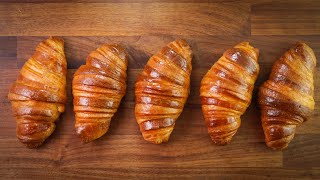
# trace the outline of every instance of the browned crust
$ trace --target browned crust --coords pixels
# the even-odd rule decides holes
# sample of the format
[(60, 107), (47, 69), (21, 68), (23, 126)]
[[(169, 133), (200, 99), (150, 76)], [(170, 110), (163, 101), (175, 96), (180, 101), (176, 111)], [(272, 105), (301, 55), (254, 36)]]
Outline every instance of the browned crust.
[(252, 96), (252, 91), (259, 72), (258, 57), (259, 53), (258, 49), (250, 46), (248, 42), (243, 42), (225, 51), (223, 55), (211, 68), (203, 78), (201, 82), (200, 93), (203, 113), (206, 124), (208, 128), (208, 132), (213, 142), (218, 145), (225, 145), (229, 143), (239, 127), (241, 122), (240, 117), (246, 110), (249, 105), (250, 105)]
[(260, 87), (259, 96), (259, 103), (261, 111), (261, 118), (267, 146), (275, 150), (280, 150), (285, 149), (294, 137), (296, 126), (307, 120), (311, 116), (314, 109), (314, 104), (313, 93), (314, 89), (313, 80), (313, 75), (316, 64), (316, 58), (311, 48), (304, 43), (299, 42), (282, 55), (280, 59), (274, 63), (269, 79)]
[(67, 64), (64, 52), (64, 43), (61, 38), (51, 37), (50, 38), (42, 42), (38, 45), (34, 54), (24, 65), (17, 80), (12, 85), (9, 92), (8, 97), (12, 104), (12, 108), (16, 119), (17, 126), (16, 131), (18, 139), (28, 147), (31, 148), (35, 148), (39, 146), (51, 135), (55, 128), (54, 122), (58, 119), (60, 114), (64, 112), (66, 100), (66, 74)]
[(137, 78), (135, 86), (136, 103), (135, 112), (136, 118), (143, 136), (145, 140), (157, 144), (168, 141), (175, 124), (175, 122), (181, 113), (185, 103), (189, 94), (190, 82), (190, 75), (192, 68), (191, 62), (192, 56), (192, 52), (189, 46), (185, 40), (176, 40), (164, 47), (156, 54), (151, 57), (141, 74)]
[(126, 90), (126, 81), (127, 75), (126, 73), (128, 61), (128, 56), (124, 49), (120, 45), (114, 44), (109, 45), (103, 45), (96, 50), (91, 52), (86, 61), (86, 65), (81, 66), (74, 75), (73, 82), (73, 92), (74, 100), (73, 100), (76, 119), (75, 128), (82, 142), (85, 143), (95, 140), (105, 134), (108, 130), (110, 125), (111, 119), (118, 108), (122, 98), (125, 94)]

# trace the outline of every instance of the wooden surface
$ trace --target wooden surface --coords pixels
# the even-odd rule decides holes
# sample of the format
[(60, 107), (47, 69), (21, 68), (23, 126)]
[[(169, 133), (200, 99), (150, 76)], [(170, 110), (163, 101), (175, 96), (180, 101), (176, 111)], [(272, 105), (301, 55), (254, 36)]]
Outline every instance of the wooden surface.
[[(320, 2), (315, 0), (300, 1), (296, 0), (290, 2), (278, 0), (241, 1), (203, 0), (196, 2), (192, 0), (159, 1), (137, 0), (132, 3), (128, 0), (112, 1), (93, 0), (71, 1), (80, 3), (55, 3), (51, 0), (44, 0), (45, 4), (39, 4), (40, 0), (29, 0), (29, 5), (20, 0), (0, 0), (0, 18), (0, 179), (42, 179), (53, 178), (58, 179), (119, 178), (178, 179), (192, 178), (237, 179), (320, 179), (320, 26)], [(257, 94), (255, 89), (252, 104), (242, 118), (242, 125), (230, 145), (221, 147), (213, 145), (208, 135), (202, 115), (199, 94), (199, 86), (201, 78), (226, 49), (245, 39), (260, 50), (259, 62), (261, 69), (256, 88), (267, 79), (273, 63), (288, 48), (296, 41), (305, 41), (313, 48), (318, 58), (318, 65), (315, 77), (315, 92), (316, 108), (312, 119), (298, 127), (295, 137), (286, 151), (272, 151), (265, 146), (257, 105)], [(65, 48), (68, 64), (68, 101), (66, 111), (61, 117), (56, 130), (40, 149), (27, 149), (15, 138), (15, 123), (7, 96), (9, 86), (16, 79), (20, 69), (24, 63), (32, 54), (37, 44), (50, 35), (62, 36), (65, 41)], [(194, 52), (191, 91), (187, 104), (179, 119), (168, 144), (154, 145), (143, 140), (134, 116), (134, 81), (150, 56), (155, 53), (167, 43), (179, 37), (186, 38)], [(130, 55), (128, 75), (128, 89), (119, 109), (112, 121), (109, 132), (101, 138), (89, 144), (82, 145), (74, 131), (74, 116), (72, 104), (71, 83), (73, 74), (78, 67), (83, 64), (88, 53), (104, 43), (122, 43)]]

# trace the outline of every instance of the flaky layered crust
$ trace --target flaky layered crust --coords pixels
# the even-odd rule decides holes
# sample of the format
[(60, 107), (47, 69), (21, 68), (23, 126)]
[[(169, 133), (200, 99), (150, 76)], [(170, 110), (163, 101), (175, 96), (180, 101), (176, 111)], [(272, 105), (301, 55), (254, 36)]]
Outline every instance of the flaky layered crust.
[(192, 52), (186, 41), (182, 40), (177, 40), (170, 43), (150, 58), (142, 73), (138, 77), (135, 86), (135, 91), (136, 101), (135, 112), (136, 118), (143, 136), (145, 140), (157, 144), (164, 142), (167, 142), (174, 127), (176, 121), (182, 111), (189, 94), (190, 82), (190, 76), (192, 68), (191, 62), (192, 58)]
[(203, 113), (206, 124), (208, 128), (208, 132), (213, 142), (218, 145), (224, 145), (229, 143), (240, 126), (241, 122), (240, 116), (244, 113), (251, 102), (253, 88), (259, 72), (258, 57), (259, 53), (258, 49), (250, 46), (248, 42), (242, 42), (234, 47), (226, 50), (221, 58), (216, 62), (202, 79), (200, 87), (200, 93)]
[(126, 83), (127, 73), (126, 75), (128, 60), (128, 56), (123, 48), (118, 45), (104, 45), (89, 54), (86, 60), (86, 65), (81, 66), (74, 75), (73, 84), (74, 108), (76, 120), (75, 126), (76, 132), (84, 143), (92, 141), (104, 135), (108, 130), (110, 125), (111, 119), (115, 114), (126, 91)]
[(12, 105), (13, 112), (16, 118), (17, 128), (17, 136), (19, 140), (30, 148), (34, 148), (39, 146), (51, 135), (55, 128), (55, 122), (59, 117), (61, 113), (65, 111), (66, 95), (66, 73), (67, 65), (64, 50), (64, 43), (62, 39), (54, 37), (50, 37), (50, 38), (42, 42), (38, 45), (34, 54), (24, 65), (21, 70), (18, 79), (13, 84), (10, 89), (8, 97)]
[(314, 92), (314, 84), (313, 75), (316, 65), (316, 59), (314, 53), (311, 48), (304, 43), (298, 43), (283, 54), (281, 58), (274, 63), (269, 79), (260, 87), (259, 98), (259, 103), (261, 111), (261, 118), (267, 146), (273, 149), (278, 150), (286, 148), (295, 135), (296, 126), (305, 121), (311, 116), (314, 109), (315, 103), (313, 96)]

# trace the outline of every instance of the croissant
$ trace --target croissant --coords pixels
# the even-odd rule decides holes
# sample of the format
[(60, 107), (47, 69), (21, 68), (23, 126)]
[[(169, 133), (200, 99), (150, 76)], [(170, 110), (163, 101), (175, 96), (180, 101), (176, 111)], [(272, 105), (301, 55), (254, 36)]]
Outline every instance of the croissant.
[(213, 142), (218, 145), (225, 145), (229, 143), (237, 131), (240, 126), (241, 122), (240, 116), (245, 112), (251, 101), (253, 88), (259, 72), (258, 58), (259, 54), (259, 50), (249, 45), (249, 42), (243, 42), (225, 51), (223, 55), (211, 68), (202, 79), (200, 87), (200, 92), (203, 114), (208, 130), (208, 132)]
[(275, 150), (280, 150), (285, 149), (293, 138), (296, 130), (296, 126), (307, 120), (314, 110), (315, 102), (313, 97), (314, 93), (314, 85), (313, 74), (315, 70), (316, 62), (316, 58), (312, 49), (304, 43), (296, 43), (293, 47), (283, 54), (281, 58), (274, 63), (269, 79), (260, 87), (259, 96), (259, 103), (261, 111), (261, 118), (267, 146)]
[(61, 113), (65, 111), (66, 95), (66, 78), (67, 64), (64, 52), (64, 42), (61, 38), (51, 37), (50, 38), (42, 42), (38, 45), (34, 54), (24, 65), (21, 70), (18, 79), (14, 82), (9, 91), (8, 97), (11, 102), (17, 125), (16, 132), (18, 139), (28, 147), (31, 148), (35, 148), (39, 146), (52, 134), (55, 129), (55, 122), (59, 117)]
[(128, 60), (128, 56), (123, 48), (118, 45), (104, 45), (90, 53), (86, 60), (86, 64), (81, 66), (74, 74), (72, 91), (73, 89), (74, 103), (74, 109), (76, 121), (75, 126), (76, 132), (80, 137), (82, 142), (86, 143), (94, 140), (105, 134), (108, 130), (110, 125), (111, 119), (115, 114), (126, 91), (126, 83), (127, 73), (126, 75)]
[(185, 103), (189, 94), (190, 78), (192, 67), (191, 63), (192, 57), (192, 52), (189, 46), (185, 40), (177, 40), (168, 44), (157, 53), (150, 58), (142, 73), (138, 77), (135, 84), (135, 94), (136, 98), (135, 115), (140, 128), (140, 130), (145, 140), (157, 144), (168, 141), (171, 133), (173, 130), (176, 121), (183, 109)]

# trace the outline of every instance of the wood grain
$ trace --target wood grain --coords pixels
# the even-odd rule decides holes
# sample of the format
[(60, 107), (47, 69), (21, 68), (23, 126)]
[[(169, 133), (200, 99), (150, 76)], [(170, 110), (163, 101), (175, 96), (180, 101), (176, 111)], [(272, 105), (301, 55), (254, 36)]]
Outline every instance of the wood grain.
[[(307, 134), (303, 135), (296, 135), (294, 141), (291, 145), (291, 148), (287, 149), (283, 154), (284, 158), (283, 166), (285, 167), (296, 168), (311, 168), (320, 167), (320, 155), (318, 152), (319, 148), (318, 146), (320, 143), (320, 135), (318, 134)], [(301, 162), (301, 157), (305, 157), (303, 159), (303, 163), (299, 163)]]
[[(262, 4), (273, 2), (273, 3), (278, 2), (287, 2), (287, 0), (69, 0), (68, 3), (154, 3), (158, 2), (179, 3), (218, 3), (226, 3), (224, 2), (233, 3), (250, 3), (251, 5)], [(64, 0), (0, 0), (0, 2), (7, 3), (66, 3), (66, 1)], [(304, 0), (305, 3), (312, 3), (317, 2), (317, 0)], [(290, 0), (290, 3), (299, 2), (301, 2), (301, 0)]]
[(0, 70), (3, 69), (10, 69), (17, 68), (17, 63), (16, 59), (17, 53), (16, 49), (17, 43), (17, 38), (15, 37), (0, 37), (0, 62), (1, 62), (0, 66)]
[(252, 6), (251, 13), (251, 34), (254, 35), (320, 35), (320, 14), (318, 13), (320, 10), (320, 2), (307, 3), (302, 1), (289, 4), (286, 2), (280, 3), (276, 3), (272, 2), (270, 3), (260, 4)]
[(298, 180), (303, 180), (316, 179), (320, 176), (319, 169), (301, 169), (267, 168), (209, 168), (205, 169), (201, 168), (192, 168), (194, 169), (176, 167), (172, 169), (164, 168), (135, 168), (135, 167), (128, 169), (109, 167), (103, 168), (95, 168), (93, 167), (77, 169), (73, 168), (54, 168), (36, 169), (25, 167), (19, 168), (4, 168), (4, 172), (8, 172), (5, 174), (1, 174), (3, 178), (18, 179), (29, 177), (28, 179), (48, 178), (49, 179), (53, 177), (57, 179), (137, 179), (137, 177), (144, 179), (215, 179), (234, 180), (232, 179), (243, 180), (268, 180), (272, 179), (279, 180), (283, 179)]
[[(149, 3), (145, 4), (137, 3), (131, 3), (85, 4), (80, 3), (72, 4), (68, 3), (50, 4), (25, 4), (21, 3), (17, 4), (9, 4), (0, 4), (0, 11), (2, 15), (0, 18), (0, 27), (2, 27), (0, 35), (30, 35), (34, 36), (49, 35), (77, 35), (81, 36), (98, 35), (118, 36), (121, 35), (149, 35), (153, 34), (170, 35), (199, 35), (203, 34), (207, 35), (228, 34), (249, 34), (249, 15), (250, 7), (247, 3), (227, 4), (222, 5), (218, 3), (205, 4), (199, 3), (189, 4), (191, 3)], [(238, 23), (230, 23), (230, 20), (237, 22)]]
[[(0, 0), (0, 2), (16, 2), (14, 3), (0, 3), (0, 158), (0, 179), (246, 179), (320, 179), (320, 157), (319, 153), (320, 125), (320, 65), (315, 74), (315, 96), (316, 106), (312, 118), (298, 127), (295, 138), (285, 151), (272, 151), (265, 146), (259, 111), (257, 104), (257, 89), (268, 77), (273, 63), (293, 44), (298, 41), (303, 41), (312, 47), (320, 64), (320, 30), (319, 1), (315, 0), (300, 1), (268, 0), (202, 0), (198, 1), (190, 0), (157, 1), (145, 0), (106, 0), (72, 0), (68, 3), (50, 0), (29, 0), (30, 4), (23, 0)], [(50, 35), (61, 36), (65, 41), (65, 51), (68, 63), (67, 84), (68, 99), (66, 111), (57, 123), (57, 129), (40, 149), (27, 149), (15, 138), (15, 122), (7, 96), (10, 85), (17, 77), (22, 66), (33, 53), (37, 44)], [(136, 78), (150, 57), (164, 45), (177, 38), (187, 39), (194, 53), (190, 95), (185, 108), (178, 120), (170, 139), (169, 143), (158, 146), (144, 142), (134, 116), (134, 85)], [(242, 125), (229, 146), (216, 146), (212, 144), (203, 120), (199, 96), (199, 87), (202, 77), (223, 52), (241, 41), (248, 41), (260, 50), (259, 62), (261, 69), (255, 88), (251, 105), (242, 117)], [(74, 115), (72, 103), (71, 84), (74, 72), (83, 64), (88, 53), (105, 43), (118, 43), (123, 45), (129, 54), (128, 86), (126, 95), (112, 121), (110, 129), (102, 138), (88, 144), (81, 144), (74, 131)]]

